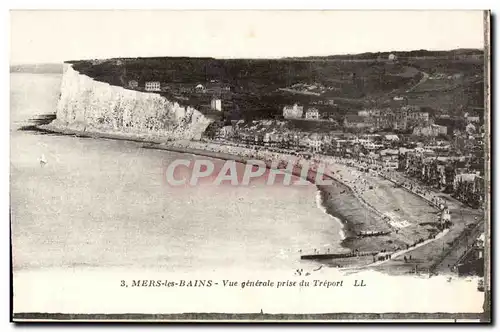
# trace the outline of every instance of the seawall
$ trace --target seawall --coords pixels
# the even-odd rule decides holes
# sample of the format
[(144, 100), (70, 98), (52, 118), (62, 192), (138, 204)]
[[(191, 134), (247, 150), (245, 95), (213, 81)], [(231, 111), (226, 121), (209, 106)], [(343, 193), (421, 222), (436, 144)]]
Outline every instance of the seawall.
[(157, 93), (132, 90), (102, 82), (97, 81), (74, 70), (72, 64), (64, 64), (64, 71), (61, 86), (61, 93), (56, 112), (56, 119), (49, 125), (61, 129), (68, 129), (101, 133), (117, 134), (133, 137), (160, 137), (166, 140), (199, 139), (210, 123), (213, 121), (194, 108), (189, 106), (185, 107), (169, 100)]

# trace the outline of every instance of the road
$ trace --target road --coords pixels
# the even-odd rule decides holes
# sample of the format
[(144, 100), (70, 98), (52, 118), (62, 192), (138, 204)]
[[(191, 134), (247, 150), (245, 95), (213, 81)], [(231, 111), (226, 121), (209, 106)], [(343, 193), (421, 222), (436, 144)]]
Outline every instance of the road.
[(470, 247), (484, 230), (484, 220), (482, 220), (477, 223), (473, 229), (465, 229), (454, 245), (451, 247), (449, 252), (445, 255), (440, 263), (436, 265), (435, 271), (449, 271), (451, 267), (455, 265), (462, 256), (466, 250), (470, 248)]
[[(399, 183), (412, 183), (414, 187), (419, 189), (424, 199), (431, 201), (437, 197), (444, 200), (450, 211), (452, 216), (452, 224), (448, 232), (444, 233), (440, 236), (422, 246), (412, 248), (411, 252), (412, 260), (407, 262), (399, 256), (385, 262), (380, 266), (392, 271), (398, 270), (405, 274), (418, 266), (419, 271), (424, 271), (430, 273), (442, 273), (446, 274), (451, 273), (450, 269), (447, 265), (453, 266), (466, 249), (468, 243), (470, 244), (480, 233), (482, 228), (481, 223), (483, 212), (469, 207), (458, 201), (449, 195), (439, 192), (420, 184), (414, 179), (407, 178), (402, 174), (396, 171), (385, 174)], [(467, 229), (469, 224), (476, 224), (475, 228), (471, 230)]]
[(429, 76), (429, 74), (425, 72), (421, 71), (421, 72), (423, 75), (423, 76), (419, 82), (418, 82), (413, 86), (410, 89), (406, 90), (406, 93), (408, 93), (412, 91), (422, 84), (428, 80)]

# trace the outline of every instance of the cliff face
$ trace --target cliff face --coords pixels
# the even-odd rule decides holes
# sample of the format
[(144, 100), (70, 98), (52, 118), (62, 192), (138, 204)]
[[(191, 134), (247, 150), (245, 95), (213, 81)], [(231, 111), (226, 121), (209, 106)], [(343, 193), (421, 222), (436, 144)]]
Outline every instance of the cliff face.
[(74, 70), (71, 64), (65, 64), (61, 88), (61, 94), (57, 109), (57, 117), (53, 125), (70, 129), (127, 134), (135, 136), (149, 136), (162, 137), (170, 139), (198, 139), (212, 121), (197, 110), (191, 107), (184, 107), (175, 102), (170, 101), (158, 94), (131, 90), (97, 81)]

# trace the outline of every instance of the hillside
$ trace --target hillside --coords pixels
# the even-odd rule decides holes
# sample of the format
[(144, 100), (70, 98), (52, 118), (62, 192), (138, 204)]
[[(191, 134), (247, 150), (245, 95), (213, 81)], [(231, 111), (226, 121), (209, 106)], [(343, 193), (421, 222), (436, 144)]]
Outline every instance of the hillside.
[(459, 49), (451, 50), (433, 51), (421, 49), (422, 50), (404, 51), (396, 51), (374, 52), (368, 52), (357, 54), (334, 55), (326, 56), (314, 56), (302, 58), (300, 59), (311, 60), (311, 59), (318, 60), (354, 60), (387, 59), (390, 54), (395, 54), (398, 58), (406, 59), (423, 58), (421, 57), (430, 58), (444, 58), (453, 59), (463, 57), (480, 57), (484, 55), (484, 51), (480, 49)]
[[(284, 106), (296, 103), (307, 105), (330, 104), (331, 112), (345, 113), (349, 111), (389, 102), (395, 97), (403, 95), (412, 103), (437, 109), (446, 108), (453, 112), (459, 105), (481, 105), (484, 87), (475, 84), (483, 78), (482, 50), (429, 51), (421, 50), (408, 52), (396, 52), (401, 58), (397, 61), (379, 61), (391, 52), (367, 53), (357, 55), (291, 59), (227, 59), (172, 57), (140, 58), (127, 58), (100, 60), (71, 61), (75, 70), (99, 81), (126, 88), (130, 81), (137, 81), (138, 87), (133, 89), (142, 91), (147, 80), (161, 82), (161, 95), (206, 113), (210, 112), (210, 100), (215, 96), (222, 98), (223, 110), (247, 119), (269, 119), (279, 117)], [(429, 85), (434, 75), (448, 75), (460, 74), (460, 81), (435, 80)], [(194, 89), (199, 83), (208, 88), (202, 94)], [(214, 85), (226, 85), (228, 90), (209, 89)], [(349, 57), (362, 61), (348, 61)], [(467, 90), (475, 93), (463, 95)]]

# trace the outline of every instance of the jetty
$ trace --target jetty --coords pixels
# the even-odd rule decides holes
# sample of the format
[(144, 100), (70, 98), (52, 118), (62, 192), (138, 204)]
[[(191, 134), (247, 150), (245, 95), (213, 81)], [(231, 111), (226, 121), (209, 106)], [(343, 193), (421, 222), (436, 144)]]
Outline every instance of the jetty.
[(320, 260), (333, 259), (348, 258), (352, 257), (373, 256), (374, 256), (380, 253), (376, 251), (371, 251), (367, 252), (353, 252), (345, 253), (319, 254), (315, 254), (301, 255), (301, 259), (306, 260)]

